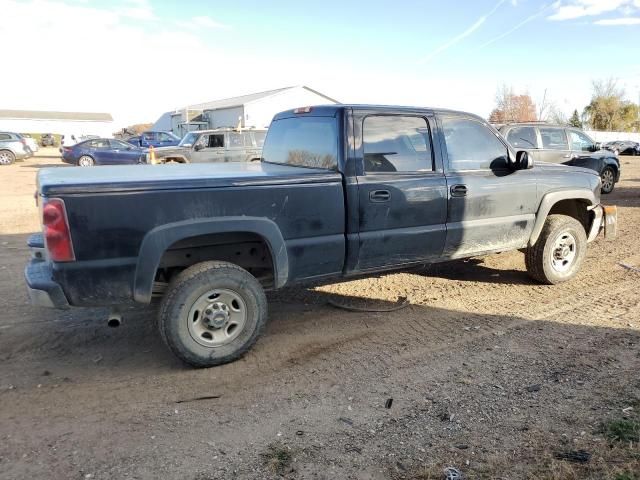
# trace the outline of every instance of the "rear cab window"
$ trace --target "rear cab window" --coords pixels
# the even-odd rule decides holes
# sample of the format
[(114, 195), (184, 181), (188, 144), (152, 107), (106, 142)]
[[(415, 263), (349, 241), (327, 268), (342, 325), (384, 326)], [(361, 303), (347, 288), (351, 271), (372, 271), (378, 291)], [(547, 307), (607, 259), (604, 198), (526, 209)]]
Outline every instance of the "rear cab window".
[(507, 135), (507, 140), (515, 149), (533, 149), (537, 148), (537, 137), (535, 128), (531, 126), (524, 126), (522, 127), (514, 127), (510, 129)]
[(272, 122), (267, 134), (262, 155), (264, 162), (311, 168), (336, 170), (338, 163), (338, 138), (337, 121), (335, 117), (315, 116), (281, 118)]

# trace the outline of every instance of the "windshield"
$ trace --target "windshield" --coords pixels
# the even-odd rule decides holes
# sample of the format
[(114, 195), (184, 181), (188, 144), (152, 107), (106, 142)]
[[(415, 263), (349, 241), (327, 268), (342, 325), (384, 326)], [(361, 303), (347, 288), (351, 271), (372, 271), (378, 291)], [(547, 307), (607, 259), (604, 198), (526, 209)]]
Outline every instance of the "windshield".
[(269, 128), (263, 149), (262, 157), (264, 162), (277, 163), (312, 168), (337, 169), (337, 136), (336, 119), (332, 117), (295, 117), (274, 121)]
[(182, 139), (179, 144), (179, 146), (192, 146), (195, 142), (195, 141), (199, 134), (198, 132), (188, 132)]

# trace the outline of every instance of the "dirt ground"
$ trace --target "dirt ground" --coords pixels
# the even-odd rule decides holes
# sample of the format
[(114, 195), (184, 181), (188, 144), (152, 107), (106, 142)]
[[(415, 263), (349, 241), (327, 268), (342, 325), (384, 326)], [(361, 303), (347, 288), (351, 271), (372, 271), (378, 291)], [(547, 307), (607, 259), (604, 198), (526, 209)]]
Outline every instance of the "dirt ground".
[[(225, 366), (201, 370), (189, 369), (170, 355), (156, 331), (154, 307), (127, 310), (121, 328), (108, 329), (106, 309), (47, 310), (29, 306), (21, 273), (28, 258), (25, 238), (39, 227), (34, 203), (35, 175), (42, 166), (62, 165), (52, 149), (35, 158), (0, 169), (0, 293), (0, 479), (253, 479), (257, 478), (322, 479), (441, 479), (444, 467), (457, 467), (468, 479), (640, 479), (640, 375), (640, 272), (622, 267), (619, 263), (640, 267), (640, 157), (622, 157), (623, 181), (602, 202), (619, 205), (619, 240), (592, 243), (582, 273), (571, 283), (551, 287), (536, 284), (525, 274), (523, 255), (518, 252), (441, 265), (427, 270), (389, 274), (317, 288), (291, 289), (270, 295), (270, 321), (265, 335), (244, 359)], [(388, 307), (405, 295), (412, 305), (391, 313), (354, 313), (333, 308), (327, 301)]]

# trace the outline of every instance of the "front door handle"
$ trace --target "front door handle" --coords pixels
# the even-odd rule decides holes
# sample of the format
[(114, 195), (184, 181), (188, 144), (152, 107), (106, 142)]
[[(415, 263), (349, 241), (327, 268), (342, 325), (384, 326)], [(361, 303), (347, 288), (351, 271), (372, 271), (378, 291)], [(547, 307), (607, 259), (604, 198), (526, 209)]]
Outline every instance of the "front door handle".
[(369, 197), (371, 202), (386, 202), (390, 200), (391, 195), (389, 191), (387, 190), (374, 190), (369, 193)]
[(466, 185), (458, 184), (459, 185), (455, 185), (451, 186), (450, 190), (452, 198), (453, 197), (463, 197), (467, 195), (468, 190)]

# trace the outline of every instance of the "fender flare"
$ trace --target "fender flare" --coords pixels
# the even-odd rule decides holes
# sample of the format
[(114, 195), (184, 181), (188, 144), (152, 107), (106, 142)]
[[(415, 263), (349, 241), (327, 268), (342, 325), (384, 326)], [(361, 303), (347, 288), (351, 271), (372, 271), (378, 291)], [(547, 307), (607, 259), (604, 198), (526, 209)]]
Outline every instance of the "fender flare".
[(209, 218), (183, 221), (166, 224), (155, 228), (148, 232), (143, 239), (139, 251), (135, 274), (133, 291), (135, 301), (143, 303), (150, 303), (155, 274), (165, 251), (173, 244), (184, 239), (201, 235), (220, 233), (251, 233), (259, 235), (266, 242), (271, 254), (274, 271), (274, 278), (275, 288), (280, 288), (287, 283), (289, 271), (287, 249), (280, 230), (276, 223), (266, 218), (241, 216), (242, 217), (231, 217)]
[(590, 206), (594, 206), (598, 203), (593, 192), (587, 189), (575, 189), (573, 190), (565, 190), (552, 192), (545, 194), (541, 201), (536, 215), (536, 219), (531, 234), (529, 242), (529, 246), (533, 246), (537, 241), (549, 213), (553, 206), (560, 201), (565, 200), (580, 200), (587, 201)]

